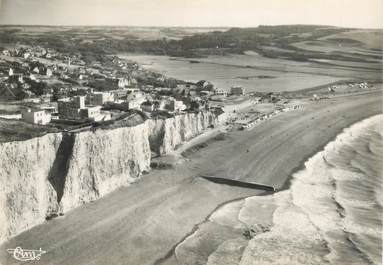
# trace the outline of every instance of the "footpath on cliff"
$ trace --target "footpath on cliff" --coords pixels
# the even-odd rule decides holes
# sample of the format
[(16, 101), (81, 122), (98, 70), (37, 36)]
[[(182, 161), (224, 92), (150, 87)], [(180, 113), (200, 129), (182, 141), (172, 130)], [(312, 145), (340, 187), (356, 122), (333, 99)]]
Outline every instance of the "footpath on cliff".
[[(173, 169), (154, 170), (129, 187), (121, 188), (103, 198), (70, 211), (64, 216), (35, 227), (9, 240), (0, 247), (0, 264), (20, 264), (5, 250), (19, 246), (26, 249), (42, 249), (46, 252), (36, 264), (129, 264), (133, 265), (154, 264), (177, 264), (177, 259), (174, 255), (174, 249), (218, 208), (226, 203), (247, 197), (262, 194), (262, 191), (212, 183), (198, 176), (206, 175), (248, 181), (255, 181), (276, 187), (278, 189), (282, 188), (293, 172), (302, 166), (303, 162), (322, 148), (346, 127), (360, 120), (382, 112), (382, 91), (338, 97), (306, 105), (302, 110), (283, 113), (247, 131), (234, 131), (229, 133), (222, 139), (215, 141), (209, 141), (205, 147), (195, 152), (188, 153), (185, 163), (175, 164)], [(202, 251), (214, 251), (207, 246)]]

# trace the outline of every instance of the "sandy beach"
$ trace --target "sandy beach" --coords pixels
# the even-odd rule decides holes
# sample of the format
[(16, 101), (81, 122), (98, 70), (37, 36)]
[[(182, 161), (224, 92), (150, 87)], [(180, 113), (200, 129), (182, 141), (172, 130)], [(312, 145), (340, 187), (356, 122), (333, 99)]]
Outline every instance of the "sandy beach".
[[(223, 140), (209, 141), (206, 147), (188, 155), (185, 162), (177, 165), (172, 169), (152, 171), (130, 187), (122, 188), (99, 200), (82, 206), (60, 217), (28, 230), (0, 246), (0, 264), (19, 264), (5, 250), (19, 246), (28, 249), (42, 249), (47, 252), (37, 264), (129, 264), (133, 265), (154, 264), (178, 264), (173, 250), (181, 243), (213, 214), (216, 209), (230, 202), (256, 195), (262, 194), (261, 191), (224, 185), (214, 184), (197, 176), (205, 175), (263, 183), (282, 190), (290, 176), (299, 169), (307, 159), (319, 151), (346, 127), (363, 119), (382, 112), (382, 91), (377, 91), (364, 94), (341, 96), (307, 104), (302, 109), (281, 114), (247, 131), (235, 131), (228, 133)], [(214, 250), (205, 248), (206, 255)]]
[(255, 196), (225, 204), (214, 212), (197, 230), (176, 247), (174, 255), (179, 264), (237, 265), (294, 264), (319, 264), (345, 265), (354, 264), (381, 264), (382, 230), (381, 208), (383, 204), (381, 180), (383, 147), (382, 135), (383, 115), (379, 114), (363, 120), (348, 127), (320, 151), (306, 161), (303, 169), (293, 174), (288, 189), (262, 196)]

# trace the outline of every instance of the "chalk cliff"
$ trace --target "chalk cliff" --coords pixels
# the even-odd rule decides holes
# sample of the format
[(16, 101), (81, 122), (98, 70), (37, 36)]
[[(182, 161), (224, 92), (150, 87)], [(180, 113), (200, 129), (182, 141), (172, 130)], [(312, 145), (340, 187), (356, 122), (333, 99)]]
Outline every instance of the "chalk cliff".
[(66, 169), (67, 172), (62, 180), (65, 181), (62, 192), (62, 197), (60, 201), (61, 211), (66, 211), (86, 202), (99, 198), (121, 186), (126, 186), (140, 176), (143, 171), (149, 171), (151, 153), (148, 138), (148, 129), (145, 123), (132, 127), (128, 127), (109, 130), (98, 130), (94, 132), (84, 132), (75, 135), (73, 142), (67, 144), (72, 145), (69, 162)]
[(24, 141), (4, 143), (0, 144), (0, 241), (1, 241), (12, 235), (17, 234), (45, 220), (46, 215), (58, 210), (57, 196), (55, 191), (49, 180), (54, 161), (62, 139), (62, 134), (49, 134), (44, 136)]
[(153, 151), (160, 155), (170, 152), (183, 142), (188, 140), (203, 132), (207, 128), (211, 125), (215, 125), (218, 121), (215, 115), (209, 112), (199, 112), (198, 114), (190, 113), (182, 115), (178, 115), (172, 118), (165, 119), (149, 120), (147, 121), (150, 132), (149, 133), (149, 137), (150, 145)]
[(0, 143), (0, 242), (40, 223), (53, 214), (64, 213), (84, 203), (95, 200), (120, 187), (125, 186), (141, 176), (144, 171), (150, 170), (151, 151), (162, 154), (172, 151), (179, 144), (201, 133), (208, 127), (215, 124), (217, 120), (215, 116), (209, 112), (181, 114), (167, 119), (147, 120), (143, 123), (132, 127), (125, 127), (110, 129), (101, 129), (76, 133), (54, 133), (24, 141)]

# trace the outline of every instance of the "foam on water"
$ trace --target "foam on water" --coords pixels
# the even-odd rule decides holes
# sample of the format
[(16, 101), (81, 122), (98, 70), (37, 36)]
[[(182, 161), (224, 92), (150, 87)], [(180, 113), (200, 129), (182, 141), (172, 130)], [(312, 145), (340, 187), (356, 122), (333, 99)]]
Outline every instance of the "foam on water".
[(303, 170), (294, 174), (291, 183), (290, 189), (270, 196), (276, 206), (273, 216), (273, 226), (270, 231), (256, 236), (250, 242), (243, 255), (242, 264), (369, 264), (382, 264), (382, 199), (383, 190), (382, 186), (383, 158), (383, 115), (378, 115), (358, 123), (347, 129), (321, 151), (307, 161)]

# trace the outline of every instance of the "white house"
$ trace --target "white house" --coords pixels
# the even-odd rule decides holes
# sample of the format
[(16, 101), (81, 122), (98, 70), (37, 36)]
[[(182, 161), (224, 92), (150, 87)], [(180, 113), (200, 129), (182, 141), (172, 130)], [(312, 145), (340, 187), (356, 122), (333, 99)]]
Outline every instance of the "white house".
[(31, 53), (27, 52), (25, 53), (24, 53), (23, 57), (25, 58), (23, 59), (28, 59), (31, 55)]
[(215, 88), (214, 91), (214, 95), (223, 96), (227, 96), (228, 92), (227, 94), (227, 91), (221, 88)]
[(11, 54), (10, 51), (5, 49), (5, 50), (2, 51), (3, 55), (8, 56), (12, 55)]
[(48, 124), (51, 120), (51, 114), (47, 113), (43, 110), (33, 110), (29, 109), (27, 110), (22, 112), (22, 119), (26, 122), (33, 124), (37, 124), (44, 125)]
[(36, 67), (33, 69), (33, 73), (34, 72), (38, 74), (40, 73), (40, 71), (38, 67)]
[(123, 88), (127, 86), (130, 86), (131, 84), (130, 80), (131, 81), (132, 80), (125, 78), (119, 78), (118, 81), (118, 86), (119, 88)]
[(37, 79), (35, 75), (31, 74), (30, 73), (29, 77), (31, 80), (36, 81)]
[(80, 115), (82, 118), (86, 118), (96, 120), (96, 121), (100, 119), (97, 118), (100, 116), (101, 106), (91, 106), (84, 108), (80, 109)]
[(46, 75), (47, 77), (51, 77), (53, 74), (52, 70), (49, 68), (47, 68), (46, 71)]

